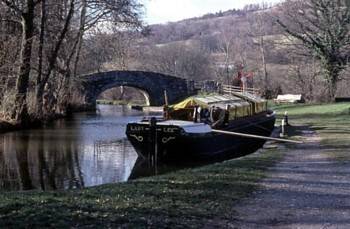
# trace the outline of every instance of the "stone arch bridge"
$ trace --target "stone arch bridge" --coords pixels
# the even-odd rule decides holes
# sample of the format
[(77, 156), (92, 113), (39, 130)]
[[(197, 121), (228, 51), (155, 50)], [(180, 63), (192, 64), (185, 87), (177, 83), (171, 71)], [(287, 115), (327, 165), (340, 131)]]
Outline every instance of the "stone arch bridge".
[(194, 94), (195, 90), (193, 81), (188, 81), (184, 79), (159, 73), (138, 71), (112, 71), (108, 72), (104, 72), (87, 75), (80, 77), (82, 84), (82, 91), (85, 101), (85, 106), (91, 107), (95, 106), (97, 97), (103, 92), (109, 89), (120, 86), (126, 86), (136, 88), (142, 91), (150, 105), (153, 106), (159, 106), (164, 105), (164, 91), (166, 90), (169, 102), (170, 103), (176, 102), (186, 97)]

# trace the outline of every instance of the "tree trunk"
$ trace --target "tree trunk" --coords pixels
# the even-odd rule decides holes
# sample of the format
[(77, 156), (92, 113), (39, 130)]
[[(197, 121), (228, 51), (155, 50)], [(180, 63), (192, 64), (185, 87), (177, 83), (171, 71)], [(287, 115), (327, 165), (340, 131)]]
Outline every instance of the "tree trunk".
[(76, 77), (77, 75), (77, 70), (80, 58), (80, 54), (82, 46), (83, 37), (85, 29), (86, 19), (86, 11), (87, 5), (86, 0), (82, 0), (82, 7), (80, 21), (80, 25), (78, 35), (78, 45), (77, 43), (78, 47), (76, 53), (73, 72), (73, 77)]
[(43, 112), (42, 108), (43, 100), (43, 91), (41, 87), (40, 86), (42, 80), (43, 70), (43, 54), (44, 42), (45, 32), (46, 12), (46, 0), (42, 0), (41, 5), (41, 19), (40, 32), (39, 45), (39, 49), (38, 53), (39, 61), (38, 73), (36, 83), (36, 116), (41, 119)]
[[(38, 107), (42, 107), (39, 109), (42, 109), (43, 105), (43, 99), (45, 88), (46, 85), (48, 81), (55, 66), (59, 52), (64, 41), (66, 35), (68, 31), (74, 11), (74, 4), (75, 0), (71, 0), (69, 9), (67, 17), (66, 17), (64, 25), (61, 31), (57, 42), (55, 45), (55, 47), (50, 56), (48, 62), (47, 72), (41, 77), (40, 82), (37, 86), (36, 92), (37, 104)], [(54, 106), (57, 104), (51, 104)]]
[(14, 108), (12, 112), (11, 117), (15, 122), (20, 123), (24, 123), (28, 121), (28, 109), (26, 101), (31, 67), (32, 46), (34, 34), (34, 9), (35, 5), (33, 0), (28, 0), (26, 6), (27, 4), (27, 12), (22, 14), (22, 24), (23, 30), (21, 50), (21, 63), (18, 77), (16, 83), (16, 91)]
[(337, 89), (337, 83), (339, 79), (340, 68), (338, 68), (337, 64), (333, 62), (329, 61), (330, 62), (325, 63), (325, 67), (324, 65), (326, 77), (328, 89), (328, 93), (329, 97), (328, 98), (330, 102), (334, 102), (335, 100)]
[(328, 88), (329, 98), (328, 98), (330, 102), (334, 102), (335, 100), (337, 88), (337, 83), (334, 79), (330, 79), (328, 82)]
[(266, 60), (265, 56), (264, 37), (262, 36), (260, 36), (259, 47), (260, 45), (260, 51), (262, 63), (263, 69), (264, 85), (265, 94), (267, 94), (267, 93), (269, 89), (268, 75), (267, 70)]

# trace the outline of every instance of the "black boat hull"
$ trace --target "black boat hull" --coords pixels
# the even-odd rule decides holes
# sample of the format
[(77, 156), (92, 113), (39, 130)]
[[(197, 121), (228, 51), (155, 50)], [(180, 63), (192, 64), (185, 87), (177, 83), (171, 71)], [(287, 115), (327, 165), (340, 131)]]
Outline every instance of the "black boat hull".
[[(187, 133), (183, 131), (175, 126), (166, 126), (158, 129), (157, 134), (157, 156), (159, 160), (166, 162), (174, 161), (197, 160), (201, 161), (212, 160), (218, 161), (243, 156), (254, 152), (258, 149), (262, 147), (266, 140), (260, 139), (241, 137), (218, 133)], [(270, 136), (274, 128), (275, 120), (275, 115), (264, 112), (250, 117), (246, 117), (241, 119), (232, 121), (221, 130), (264, 136)], [(150, 144), (149, 129), (146, 124), (141, 124), (132, 123), (128, 124), (126, 133), (129, 140), (139, 155), (146, 158), (150, 156), (150, 153), (154, 153)]]

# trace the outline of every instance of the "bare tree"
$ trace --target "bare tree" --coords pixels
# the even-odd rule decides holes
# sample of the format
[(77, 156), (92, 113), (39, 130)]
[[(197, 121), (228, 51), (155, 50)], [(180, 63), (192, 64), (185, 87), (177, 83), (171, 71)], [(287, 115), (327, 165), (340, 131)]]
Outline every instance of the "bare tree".
[(230, 80), (230, 74), (231, 76), (230, 68), (232, 68), (234, 63), (234, 46), (236, 39), (239, 35), (234, 31), (233, 26), (228, 27), (230, 28), (221, 31), (220, 42), (219, 41), (221, 51), (224, 55), (224, 60), (223, 65), (225, 73), (224, 74), (226, 79), (226, 83), (229, 84)]
[[(10, 112), (12, 121), (19, 123), (23, 123), (29, 120), (28, 115), (27, 95), (30, 85), (35, 85), (35, 93), (36, 107), (33, 114), (36, 118), (41, 119), (46, 115), (56, 112), (55, 109), (62, 100), (59, 96), (65, 95), (64, 91), (68, 91), (71, 73), (76, 76), (80, 58), (80, 53), (85, 33), (94, 27), (109, 24), (124, 30), (131, 25), (140, 25), (138, 18), (138, 10), (140, 6), (136, 0), (117, 0), (113, 1), (103, 0), (95, 0), (91, 1), (81, 0), (61, 0), (57, 1), (49, 0), (21, 0), (17, 1), (9, 0), (0, 0), (0, 9), (11, 12), (7, 14), (0, 14), (0, 17), (5, 16), (3, 21), (8, 24), (15, 22), (22, 25), (22, 42), (20, 56), (20, 61), (15, 91), (16, 97), (12, 111)], [(50, 109), (44, 109), (44, 99), (51, 97), (50, 104)]]
[(299, 57), (294, 57), (290, 66), (289, 67), (288, 75), (294, 81), (296, 86), (301, 92), (306, 101), (310, 102), (314, 102), (319, 95), (321, 91), (322, 80), (320, 80), (321, 76), (321, 72), (319, 64), (315, 57), (310, 57), (312, 58), (306, 57), (301, 58)]
[(282, 6), (283, 14), (277, 21), (280, 26), (284, 29), (287, 34), (303, 44), (309, 50), (311, 54), (315, 56), (321, 61), (321, 65), (324, 71), (324, 76), (327, 82), (329, 96), (329, 100), (334, 100), (337, 89), (337, 83), (341, 78), (340, 73), (346, 66), (349, 60), (350, 38), (350, 12), (349, 1), (343, 0), (339, 0), (335, 1), (331, 0), (289, 0)]
[[(138, 32), (132, 31), (121, 31), (110, 29), (114, 32), (106, 32), (99, 30), (94, 31), (93, 35), (89, 38), (85, 39), (82, 50), (83, 54), (86, 58), (82, 62), (80, 66), (80, 72), (98, 71), (113, 70), (129, 70), (131, 61), (135, 52), (133, 48), (137, 45), (136, 43), (136, 39), (139, 38)], [(94, 57), (89, 59), (89, 56)]]
[(40, 0), (36, 1), (32, 0), (26, 0), (20, 3), (13, 1), (5, 0), (1, 0), (1, 3), (5, 5), (13, 11), (21, 21), (22, 29), (22, 39), (20, 59), (21, 60), (19, 72), (17, 78), (16, 84), (15, 105), (11, 113), (11, 117), (14, 121), (22, 123), (28, 119), (28, 110), (26, 102), (26, 99), (30, 76), (32, 55), (32, 45), (34, 38), (34, 33), (35, 27), (34, 23), (35, 17), (35, 8), (38, 3), (40, 3)]
[(153, 47), (147, 50), (144, 50), (139, 59), (141, 69), (149, 71), (153, 71), (185, 78), (188, 79), (193, 79), (200, 80), (209, 79), (213, 77), (213, 73), (211, 65), (211, 59), (209, 54), (206, 49), (201, 49), (199, 45), (194, 44), (190, 45), (182, 44), (178, 44), (168, 44), (164, 46), (158, 47)]
[(252, 16), (248, 18), (249, 25), (249, 32), (250, 36), (252, 36), (255, 41), (254, 43), (257, 44), (260, 57), (261, 67), (263, 75), (264, 89), (264, 95), (268, 94), (269, 86), (270, 86), (267, 67), (266, 54), (266, 49), (268, 45), (268, 41), (264, 38), (268, 35), (267, 27), (269, 27), (268, 22), (269, 24), (269, 17), (266, 12), (264, 12), (265, 9), (262, 5), (262, 9), (252, 14)]
[(225, 78), (226, 83), (232, 83), (232, 74), (236, 71), (235, 66), (247, 66), (247, 56), (248, 48), (252, 43), (252, 39), (248, 35), (247, 25), (244, 23), (243, 25), (239, 25), (233, 20), (223, 22), (225, 26), (221, 25), (220, 35), (218, 39), (220, 49), (223, 55), (223, 61), (218, 62), (220, 63), (216, 70), (219, 78)]

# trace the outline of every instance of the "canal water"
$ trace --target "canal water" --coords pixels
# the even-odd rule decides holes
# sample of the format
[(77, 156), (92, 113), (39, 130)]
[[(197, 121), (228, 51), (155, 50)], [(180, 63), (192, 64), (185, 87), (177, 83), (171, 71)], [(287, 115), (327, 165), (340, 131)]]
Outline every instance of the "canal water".
[(66, 189), (74, 189), (110, 183), (122, 182), (142, 176), (154, 175), (155, 170), (139, 159), (134, 149), (126, 138), (125, 131), (126, 125), (129, 121), (140, 120), (145, 114), (140, 111), (132, 110), (125, 106), (119, 106), (99, 105), (96, 112), (79, 113), (68, 119), (58, 120), (42, 128), (0, 134), (0, 191), (26, 190), (35, 189), (45, 190)]

